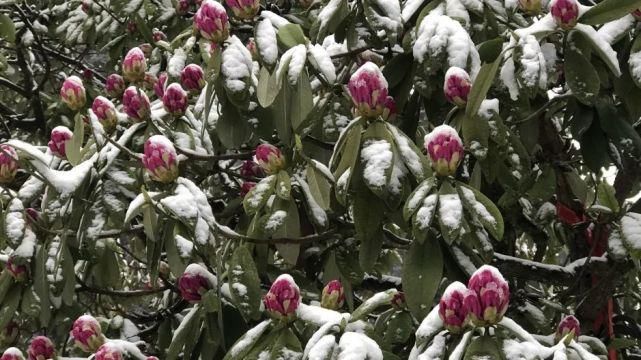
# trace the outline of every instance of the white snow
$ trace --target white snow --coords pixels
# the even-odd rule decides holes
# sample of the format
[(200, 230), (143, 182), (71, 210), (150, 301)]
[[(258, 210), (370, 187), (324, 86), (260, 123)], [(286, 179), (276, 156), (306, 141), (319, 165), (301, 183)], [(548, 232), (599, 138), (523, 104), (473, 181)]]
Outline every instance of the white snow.
[(161, 199), (160, 202), (164, 208), (168, 210), (175, 215), (181, 220), (191, 221), (195, 221), (198, 214), (198, 208), (193, 206), (194, 200), (190, 191), (184, 185), (178, 185), (175, 190), (173, 195)]
[(28, 227), (26, 226), (24, 236), (21, 240), (20, 244), (12, 253), (13, 256), (17, 256), (21, 258), (26, 259), (30, 258), (34, 255), (36, 247), (37, 239), (35, 233)]
[(15, 244), (19, 244), (25, 235), (26, 223), (24, 216), (24, 207), (21, 201), (17, 198), (13, 198), (6, 209), (5, 222), (5, 233), (10, 243)]
[(607, 23), (602, 25), (597, 32), (607, 43), (612, 44), (621, 39), (623, 35), (627, 34), (636, 22), (636, 20), (633, 15), (629, 14), (628, 15), (613, 21)]
[(449, 229), (454, 230), (459, 229), (463, 215), (463, 209), (461, 201), (457, 194), (443, 194), (439, 196), (439, 219), (443, 225)]
[(303, 180), (300, 176), (294, 174), (294, 177), (297, 181), (300, 187), (304, 194), (307, 201), (307, 206), (309, 206), (311, 214), (314, 218), (316, 223), (323, 227), (327, 225), (328, 220), (326, 212), (320, 206), (314, 197), (311, 191), (307, 182)]
[[(473, 334), (473, 331), (469, 331), (464, 334), (459, 343), (452, 352), (448, 360), (458, 360), (462, 359), (466, 348)], [(484, 358), (477, 357), (476, 359), (479, 360), (483, 360)]]
[(189, 240), (178, 234), (176, 234), (175, 238), (176, 244), (178, 251), (179, 256), (184, 259), (189, 259), (191, 256), (194, 247), (193, 243)]
[(266, 18), (257, 25), (255, 35), (256, 45), (260, 55), (264, 62), (270, 65), (274, 65), (278, 59), (278, 54), (277, 35), (272, 23), (269, 18)]
[(523, 86), (532, 89), (538, 87), (544, 91), (547, 87), (547, 74), (546, 61), (538, 41), (534, 35), (528, 35), (519, 39), (518, 44), (522, 50), (520, 60), (521, 70), (519, 73), (519, 78)]
[(330, 0), (322, 9), (318, 14), (317, 19), (319, 23), (319, 28), (318, 32), (323, 33), (328, 25), (330, 20), (334, 16), (343, 0)]
[(222, 54), (222, 68), (221, 70), (225, 80), (225, 85), (227, 89), (233, 92), (241, 92), (247, 89), (249, 80), (251, 79), (253, 64), (251, 54), (238, 37), (232, 36), (229, 40), (229, 44)]
[(491, 224), (496, 224), (496, 219), (492, 216), (484, 205), (476, 199), (474, 192), (470, 189), (464, 186), (459, 187), (459, 188), (465, 200), (472, 206), (475, 213), (479, 216), (485, 221)]
[(422, 354), (418, 356), (418, 360), (431, 360), (442, 359), (445, 354), (446, 348), (446, 332), (442, 332), (436, 335), (429, 346), (425, 350)]
[(617, 77), (621, 76), (620, 66), (618, 61), (617, 54), (606, 40), (591, 26), (579, 23), (573, 28), (580, 32), (592, 43), (593, 47), (613, 73)]
[(429, 228), (434, 215), (439, 198), (439, 194), (431, 194), (424, 199), (421, 208), (417, 211), (416, 216), (416, 223), (419, 224), (419, 230), (425, 230)]
[(383, 360), (383, 355), (381, 350), (375, 341), (363, 334), (352, 332), (346, 332), (341, 337), (339, 344), (339, 353), (337, 358), (343, 360)]
[(320, 338), (309, 351), (309, 360), (322, 360), (332, 358), (331, 356), (334, 352), (336, 344), (334, 335), (327, 334)]
[(418, 208), (421, 204), (424, 199), (433, 187), (433, 183), (429, 181), (425, 181), (418, 185), (416, 190), (412, 193), (410, 197), (407, 201), (405, 207), (409, 213), (414, 213)]
[(290, 22), (286, 19), (270, 11), (262, 11), (260, 14), (262, 18), (270, 20), (273, 26), (277, 28), (279, 28), (288, 24), (290, 24)]
[(443, 323), (439, 315), (439, 306), (438, 303), (422, 321), (417, 330), (416, 333), (417, 342), (422, 341), (429, 338), (433, 336), (438, 332), (443, 329)]
[(630, 74), (633, 79), (637, 84), (641, 84), (641, 51), (638, 52), (632, 53), (631, 53), (629, 58), (628, 60), (629, 64), (629, 68)]
[(390, 125), (388, 128), (394, 137), (398, 149), (403, 159), (404, 163), (410, 171), (417, 179), (421, 179), (425, 176), (423, 166), (420, 157), (421, 155), (416, 152), (411, 145), (414, 145), (408, 137), (400, 131), (394, 126)]
[(403, 5), (403, 7), (401, 15), (403, 22), (405, 22), (409, 21), (412, 16), (414, 15), (419, 8), (425, 1), (426, 0), (406, 0)]
[(510, 53), (510, 57), (506, 59), (501, 68), (499, 76), (503, 84), (509, 92), (511, 100), (517, 100), (519, 95), (519, 88), (518, 84), (516, 80), (515, 69), (515, 64), (513, 59)]
[(265, 224), (264, 229), (268, 231), (272, 232), (276, 230), (282, 226), (287, 216), (287, 212), (283, 210), (276, 210), (270, 215)]
[(307, 53), (306, 46), (302, 44), (298, 44), (285, 52), (281, 58), (279, 64), (277, 71), (277, 77), (281, 79), (284, 74), (283, 72), (287, 69), (288, 80), (292, 85), (296, 84), (304, 67), (307, 57)]
[(267, 191), (273, 191), (274, 186), (276, 179), (276, 175), (269, 175), (263, 179), (254, 187), (249, 195), (252, 195), (246, 197), (244, 201), (246, 201), (254, 208), (258, 206), (263, 199)]
[(373, 6), (382, 11), (382, 13), (372, 12), (370, 19), (369, 17), (370, 24), (377, 30), (382, 29), (386, 34), (390, 42), (395, 40), (403, 26), (403, 21), (401, 17), (401, 9), (399, 0), (371, 0)]
[(363, 176), (366, 183), (371, 186), (377, 187), (381, 187), (385, 186), (387, 182), (386, 173), (392, 165), (393, 157), (393, 153), (391, 150), (391, 144), (385, 140), (367, 140), (364, 144), (361, 153), (361, 158), (364, 165), (364, 169)]
[(344, 319), (349, 322), (350, 315), (347, 313), (340, 313), (336, 311), (328, 309), (323, 308), (319, 306), (308, 305), (301, 303), (297, 309), (296, 312), (298, 318), (311, 323), (321, 326), (325, 324), (338, 324)]
[(204, 266), (196, 263), (192, 263), (185, 268), (184, 273), (201, 276), (207, 279), (212, 286), (212, 287), (216, 287), (218, 282), (217, 281), (217, 277), (206, 269)]
[(485, 119), (490, 120), (495, 114), (499, 114), (499, 99), (484, 99), (481, 104), (478, 111), (478, 115)]
[(622, 238), (623, 242), (628, 249), (637, 251), (641, 250), (641, 214), (629, 212), (620, 219)]
[(328, 52), (323, 46), (319, 44), (313, 45), (308, 45), (309, 57), (310, 63), (324, 76), (328, 83), (333, 84), (336, 80), (336, 69)]
[(187, 56), (185, 52), (182, 48), (177, 48), (174, 52), (173, 56), (169, 59), (167, 67), (167, 72), (171, 77), (176, 78), (180, 78), (181, 73), (185, 66)]

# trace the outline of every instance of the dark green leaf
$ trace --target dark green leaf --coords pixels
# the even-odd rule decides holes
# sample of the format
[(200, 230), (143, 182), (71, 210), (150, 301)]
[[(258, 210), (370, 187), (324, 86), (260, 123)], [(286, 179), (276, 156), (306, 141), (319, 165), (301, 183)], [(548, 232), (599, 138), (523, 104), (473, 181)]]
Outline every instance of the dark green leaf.
[(382, 248), (383, 238), (383, 233), (382, 224), (384, 208), (381, 200), (365, 187), (361, 187), (356, 193), (353, 200), (353, 210), (354, 224), (356, 231), (356, 237), (360, 244), (359, 260), (361, 266), (364, 271), (368, 271), (373, 267), (377, 260)]
[(437, 238), (429, 237), (421, 243), (414, 240), (404, 258), (402, 272), (402, 282), (408, 308), (417, 319), (423, 319), (431, 309), (434, 297), (438, 289), (442, 277), (443, 265), (442, 253)]
[(633, 11), (641, 7), (641, 0), (605, 0), (592, 7), (580, 17), (579, 22), (590, 25), (598, 25), (618, 19), (629, 14)]
[(294, 129), (298, 129), (310, 113), (314, 106), (313, 99), (313, 95), (311, 85), (307, 72), (304, 68), (297, 82), (293, 87), (291, 94), (290, 104), (291, 120), (291, 125)]
[(201, 309), (199, 305), (195, 305), (190, 311), (181, 321), (181, 326), (175, 331), (170, 345), (167, 351), (166, 360), (173, 360), (177, 359), (186, 342), (188, 341), (188, 335), (193, 332), (194, 328), (201, 327)]
[(583, 103), (588, 105), (593, 103), (599, 92), (600, 86), (600, 82), (598, 74), (589, 60), (582, 54), (568, 46), (565, 53), (564, 72), (567, 83), (572, 92), (577, 99)]
[(498, 56), (495, 62), (484, 64), (481, 68), (473, 84), (469, 94), (465, 112), (468, 117), (472, 118), (476, 116), (483, 100), (485, 100), (487, 93), (493, 82), (502, 60), (502, 56)]
[(307, 44), (307, 39), (300, 25), (296, 24), (288, 24), (279, 28), (277, 35), (278, 42), (284, 47), (288, 49), (295, 46), (299, 44)]
[(258, 272), (252, 256), (247, 246), (241, 244), (234, 252), (229, 264), (229, 273), (230, 291), (235, 305), (241, 313), (247, 319), (256, 320), (260, 318), (260, 305), (261, 299), (260, 280), (258, 276)]
[(465, 353), (464, 360), (476, 360), (478, 359), (499, 360), (503, 359), (503, 354), (499, 345), (496, 338), (492, 336), (481, 336), (472, 340), (470, 344), (468, 345)]
[(15, 42), (15, 37), (16, 33), (15, 26), (13, 22), (9, 16), (3, 13), (0, 16), (0, 37), (11, 43)]

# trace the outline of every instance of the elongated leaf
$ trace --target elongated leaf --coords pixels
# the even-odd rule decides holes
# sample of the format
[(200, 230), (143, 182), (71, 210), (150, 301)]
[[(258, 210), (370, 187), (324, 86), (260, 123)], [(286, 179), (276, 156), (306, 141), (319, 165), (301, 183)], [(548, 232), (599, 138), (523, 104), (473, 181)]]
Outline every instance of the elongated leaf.
[(253, 188), (246, 194), (243, 200), (243, 205), (245, 212), (249, 215), (255, 214), (257, 212), (265, 205), (269, 198), (274, 192), (277, 179), (277, 175), (271, 175), (261, 180), (254, 188)]
[(81, 160), (81, 150), (84, 138), (84, 123), (81, 115), (79, 113), (75, 118), (74, 129), (72, 138), (66, 144), (65, 148), (67, 159), (74, 166), (79, 164)]
[(353, 211), (354, 223), (356, 230), (356, 238), (360, 241), (359, 259), (361, 267), (365, 271), (370, 270), (376, 262), (381, 251), (383, 240), (383, 235), (382, 222), (384, 214), (384, 207), (381, 200), (365, 187), (363, 187), (354, 195)]
[(201, 307), (196, 304), (182, 320), (180, 327), (178, 327), (174, 333), (171, 343), (167, 351), (166, 360), (172, 360), (177, 359), (187, 340), (189, 333), (193, 332), (193, 328), (200, 327), (201, 321)]
[(491, 359), (500, 360), (504, 357), (496, 338), (491, 336), (481, 336), (472, 340), (468, 346), (465, 353), (464, 360)]
[(456, 185), (460, 198), (468, 211), (475, 214), (484, 227), (498, 240), (502, 240), (504, 231), (504, 224), (502, 216), (499, 210), (493, 202), (478, 190), (458, 181)]
[(293, 332), (290, 327), (285, 327), (279, 331), (279, 335), (271, 350), (270, 358), (275, 359), (296, 358), (296, 356), (302, 355), (302, 347), (300, 342), (296, 335)]
[(49, 283), (47, 277), (46, 267), (47, 255), (47, 250), (43, 245), (37, 250), (34, 279), (34, 289), (40, 301), (40, 311), (39, 316), (40, 322), (43, 326), (47, 326), (51, 317), (49, 290)]
[(465, 113), (469, 118), (473, 118), (477, 114), (482, 102), (486, 97), (488, 91), (494, 81), (496, 74), (501, 63), (502, 56), (499, 55), (494, 62), (485, 64), (481, 68), (477, 76), (474, 80), (472, 87), (469, 94)]
[(275, 72), (271, 73), (269, 71), (266, 67), (262, 67), (259, 76), (257, 90), (257, 97), (260, 105), (265, 108), (269, 107), (274, 101), (279, 94), (281, 82), (279, 82)]
[(565, 78), (569, 87), (578, 100), (587, 105), (591, 105), (598, 94), (600, 87), (600, 79), (594, 67), (589, 60), (582, 54), (577, 51), (572, 49), (572, 46), (566, 47), (564, 67), (565, 74)]
[(16, 34), (15, 26), (13, 22), (9, 16), (3, 13), (0, 16), (0, 37), (11, 43), (15, 42), (15, 32)]
[(245, 245), (240, 245), (234, 252), (230, 261), (229, 268), (229, 278), (231, 295), (235, 305), (241, 313), (247, 319), (256, 320), (260, 318), (260, 303), (261, 299), (260, 282), (256, 265), (249, 250)]
[(277, 35), (278, 42), (283, 46), (288, 49), (295, 46), (299, 44), (306, 44), (307, 40), (303, 31), (300, 25), (296, 24), (288, 24), (279, 28)]
[(311, 85), (307, 71), (303, 69), (297, 82), (292, 91), (290, 100), (291, 116), (291, 126), (295, 129), (301, 128), (300, 126), (310, 113), (314, 105), (313, 102), (313, 95)]
[(291, 184), (291, 180), (289, 174), (285, 171), (282, 170), (278, 172), (276, 181), (275, 192), (278, 197), (284, 200), (290, 200)]
[(620, 18), (629, 14), (633, 11), (641, 7), (641, 0), (604, 0), (591, 8), (580, 17), (579, 21), (584, 24), (595, 25), (603, 24)]
[[(19, 305), (21, 297), (21, 292), (18, 286), (13, 286), (7, 293), (3, 300), (2, 305), (0, 309), (0, 328), (4, 329), (5, 327), (13, 317)], [(4, 273), (8, 273), (5, 270)]]
[(417, 241), (413, 242), (405, 256), (403, 264), (402, 275), (402, 279), (403, 289), (408, 307), (414, 316), (418, 319), (422, 319), (427, 315), (431, 308), (434, 297), (437, 291), (442, 277), (443, 267), (443, 262), (441, 250), (437, 239), (429, 237), (421, 243)]

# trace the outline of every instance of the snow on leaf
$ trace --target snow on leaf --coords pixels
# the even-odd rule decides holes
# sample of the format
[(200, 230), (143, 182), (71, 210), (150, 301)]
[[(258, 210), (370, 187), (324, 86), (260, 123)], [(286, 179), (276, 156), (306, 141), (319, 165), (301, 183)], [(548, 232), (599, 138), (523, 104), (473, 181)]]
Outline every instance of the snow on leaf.
[(475, 195), (473, 191), (466, 187), (462, 186), (458, 188), (466, 201), (472, 208), (476, 215), (477, 215), (486, 222), (492, 224), (496, 224), (496, 219), (492, 216), (484, 205), (476, 199)]
[(246, 351), (257, 342), (259, 338), (267, 331), (271, 324), (272, 320), (265, 320), (246, 332), (232, 347), (229, 351), (229, 355), (233, 358)]
[(328, 334), (318, 340), (310, 350), (308, 360), (322, 360), (332, 358), (336, 345), (336, 340), (334, 335)]
[(629, 32), (632, 27), (636, 22), (636, 20), (633, 15), (629, 14), (621, 18), (607, 23), (602, 25), (597, 32), (608, 44), (613, 44), (620, 39)]
[(339, 344), (339, 353), (337, 357), (338, 360), (383, 360), (383, 354), (377, 343), (375, 341), (363, 334), (352, 332), (346, 332), (341, 337)]
[(308, 45), (308, 48), (310, 56), (309, 58), (310, 62), (325, 78), (330, 84), (334, 83), (336, 79), (336, 69), (328, 52), (323, 46), (319, 44), (313, 45)]
[(5, 220), (4, 228), (8, 241), (15, 246), (20, 243), (25, 235), (26, 225), (24, 210), (24, 207), (21, 201), (17, 198), (13, 198), (7, 207), (4, 222)]
[(314, 222), (320, 226), (323, 227), (327, 226), (328, 219), (325, 210), (319, 206), (311, 191), (307, 182), (303, 180), (300, 176), (294, 174), (294, 177), (297, 181), (300, 187), (304, 194), (307, 201), (306, 203), (309, 208), (310, 212), (314, 219)]
[(385, 140), (369, 140), (365, 142), (361, 151), (361, 157), (364, 167), (363, 178), (368, 185), (372, 187), (381, 188), (386, 185), (387, 181), (386, 173), (392, 165), (393, 158), (393, 154), (391, 150), (391, 144)]
[(308, 305), (301, 303), (297, 309), (296, 314), (299, 319), (312, 323), (318, 326), (322, 326), (326, 324), (340, 324), (344, 320), (349, 321), (351, 315), (347, 313), (340, 313), (336, 311), (319, 307), (321, 306)]
[(257, 25), (255, 39), (257, 48), (262, 59), (266, 64), (274, 65), (278, 59), (278, 54), (277, 35), (272, 23), (269, 18), (266, 18)]
[(439, 194), (439, 206), (438, 210), (439, 218), (440, 222), (447, 228), (451, 230), (456, 230), (460, 228), (461, 224), (461, 220), (463, 216), (463, 209), (461, 201), (457, 194)]
[(184, 69), (187, 56), (185, 52), (182, 48), (177, 48), (174, 52), (173, 56), (169, 59), (167, 67), (167, 73), (172, 77), (176, 78), (180, 78), (182, 70)]
[(631, 53), (629, 59), (628, 59), (630, 75), (637, 85), (637, 86), (641, 86), (641, 51), (637, 51), (639, 52)]
[(415, 222), (418, 226), (418, 230), (425, 230), (429, 228), (432, 220), (435, 213), (436, 207), (439, 200), (439, 194), (431, 194), (424, 199), (422, 205), (417, 212), (415, 218)]
[(190, 191), (184, 186), (178, 185), (174, 191), (174, 195), (168, 196), (160, 200), (160, 202), (164, 208), (168, 210), (182, 221), (191, 222), (195, 221), (198, 214), (197, 207), (193, 207), (195, 201)]
[(394, 137), (397, 146), (405, 165), (417, 179), (422, 179), (426, 176), (425, 171), (424, 162), (421, 158), (422, 154), (419, 153), (418, 149), (411, 140), (394, 126), (388, 126), (388, 128)]
[(621, 231), (623, 243), (630, 251), (637, 252), (641, 252), (641, 214), (630, 212), (621, 218), (620, 222), (621, 226)]
[(618, 61), (617, 54), (606, 40), (591, 26), (579, 23), (575, 26), (575, 30), (580, 32), (589, 40), (592, 45), (592, 47), (605, 63), (613, 74), (617, 77), (621, 76), (620, 66)]
[(538, 86), (539, 89), (545, 90), (547, 86), (547, 74), (546, 61), (545, 59), (539, 43), (535, 36), (531, 35), (527, 35), (519, 39), (518, 45), (521, 49), (521, 56), (519, 60), (520, 68), (518, 75), (521, 85), (529, 89), (534, 89)]
[(234, 93), (246, 91), (251, 78), (253, 65), (251, 54), (247, 48), (243, 44), (238, 37), (232, 36), (229, 40), (229, 44), (223, 52), (222, 55), (222, 63), (221, 70), (225, 80), (225, 85), (228, 90)]

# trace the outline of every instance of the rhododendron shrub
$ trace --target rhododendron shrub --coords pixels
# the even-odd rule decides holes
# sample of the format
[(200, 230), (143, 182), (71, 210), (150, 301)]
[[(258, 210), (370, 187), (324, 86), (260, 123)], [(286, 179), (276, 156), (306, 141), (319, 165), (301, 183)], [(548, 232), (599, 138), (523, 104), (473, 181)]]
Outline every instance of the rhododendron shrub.
[(9, 1), (0, 2), (0, 360), (93, 359), (97, 360), (208, 359), (392, 360), (471, 359), (632, 359), (640, 357), (641, 163), (641, 2), (634, 0), (79, 0)]

